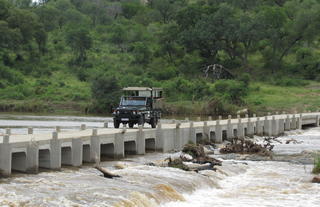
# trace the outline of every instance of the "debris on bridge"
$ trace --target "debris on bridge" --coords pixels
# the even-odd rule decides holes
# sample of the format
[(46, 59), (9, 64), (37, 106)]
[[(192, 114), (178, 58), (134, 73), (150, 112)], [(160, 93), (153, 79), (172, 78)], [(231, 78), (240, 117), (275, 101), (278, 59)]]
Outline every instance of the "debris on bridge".
[(264, 140), (266, 144), (259, 144), (255, 143), (251, 140), (242, 138), (234, 138), (231, 143), (228, 143), (227, 145), (220, 149), (220, 153), (224, 154), (231, 153), (250, 154), (258, 154), (264, 156), (271, 156), (272, 154), (271, 152), (274, 146), (274, 145), (271, 144), (272, 142), (275, 138), (266, 137)]

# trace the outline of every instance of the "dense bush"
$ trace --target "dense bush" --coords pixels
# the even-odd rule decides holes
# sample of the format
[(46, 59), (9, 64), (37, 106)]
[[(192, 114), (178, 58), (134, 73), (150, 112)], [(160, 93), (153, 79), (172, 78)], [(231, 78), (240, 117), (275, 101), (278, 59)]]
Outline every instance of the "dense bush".
[(113, 106), (114, 107), (118, 103), (120, 95), (120, 87), (118, 81), (116, 77), (108, 74), (99, 74), (92, 79), (91, 90), (92, 94), (92, 98), (96, 101), (94, 103), (95, 111), (99, 112), (108, 111), (110, 112)]
[(216, 93), (215, 96), (229, 103), (237, 105), (240, 105), (244, 103), (243, 98), (248, 94), (249, 90), (250, 89), (246, 86), (246, 82), (239, 81), (233, 80), (220, 80), (215, 83), (215, 85), (214, 89)]

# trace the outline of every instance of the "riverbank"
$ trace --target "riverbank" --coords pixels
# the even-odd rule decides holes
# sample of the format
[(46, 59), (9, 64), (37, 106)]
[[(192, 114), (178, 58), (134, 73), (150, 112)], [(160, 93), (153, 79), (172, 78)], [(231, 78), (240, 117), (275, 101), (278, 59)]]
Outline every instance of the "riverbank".
[[(264, 115), (268, 112), (283, 112), (281, 111), (292, 112), (296, 111), (301, 112), (310, 110), (314, 111), (319, 109), (318, 104), (320, 101), (320, 83), (308, 81), (306, 85), (290, 86), (285, 86), (263, 83), (265, 82), (251, 82), (248, 95), (244, 99), (244, 103), (240, 106), (224, 103), (216, 102), (212, 100), (192, 101), (165, 101), (163, 107), (163, 114), (167, 116), (171, 115), (178, 116), (202, 116), (204, 117), (209, 115), (214, 116), (223, 115), (227, 116), (229, 114), (235, 115), (238, 110), (246, 109), (250, 113), (255, 113), (258, 115)], [(4, 98), (0, 100), (0, 112), (18, 112), (41, 113), (46, 113), (82, 115), (88, 114), (95, 115), (95, 112), (93, 104), (89, 94), (85, 96), (86, 98), (76, 101), (67, 97), (61, 98), (60, 95), (57, 99), (53, 93), (50, 99), (46, 98), (50, 95), (43, 98), (39, 97), (33, 99), (32, 97), (20, 100)], [(86, 88), (82, 90), (86, 91), (90, 91), (87, 84), (82, 86)], [(68, 90), (71, 94), (76, 93), (72, 88)], [(105, 111), (106, 115), (111, 111)]]

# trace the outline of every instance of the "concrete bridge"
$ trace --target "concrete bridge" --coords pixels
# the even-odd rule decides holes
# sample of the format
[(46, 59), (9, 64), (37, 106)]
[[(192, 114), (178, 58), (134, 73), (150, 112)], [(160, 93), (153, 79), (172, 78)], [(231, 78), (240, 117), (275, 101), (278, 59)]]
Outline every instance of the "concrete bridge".
[(10, 135), (10, 130), (7, 130), (6, 135), (0, 138), (0, 176), (10, 176), (12, 170), (29, 173), (37, 173), (40, 167), (55, 170), (59, 170), (62, 165), (66, 165), (79, 167), (85, 162), (94, 163), (99, 162), (101, 158), (122, 158), (129, 154), (145, 154), (147, 150), (167, 152), (173, 150), (181, 150), (186, 143), (191, 142), (196, 143), (204, 139), (211, 140), (217, 143), (237, 137), (251, 137), (255, 135), (278, 136), (289, 130), (301, 129), (303, 125), (308, 125), (319, 126), (320, 113), (305, 113), (303, 114), (286, 114), (261, 117), (250, 117), (240, 118), (232, 119), (230, 115), (227, 120), (223, 120), (219, 116), (219, 120), (211, 121), (183, 122), (185, 123), (177, 122), (170, 124), (159, 124), (156, 129), (147, 128), (127, 129), (102, 128), (96, 129), (85, 129), (85, 125), (81, 126), (81, 131), (67, 132), (61, 132), (59, 127), (51, 134), (33, 134), (32, 129), (29, 130), (27, 135)]

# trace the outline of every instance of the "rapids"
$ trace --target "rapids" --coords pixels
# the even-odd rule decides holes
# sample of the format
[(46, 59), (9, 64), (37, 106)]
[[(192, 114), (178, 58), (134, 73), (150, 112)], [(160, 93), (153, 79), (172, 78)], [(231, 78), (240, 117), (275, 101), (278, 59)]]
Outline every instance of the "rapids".
[[(43, 171), (36, 175), (21, 174), (15, 172), (11, 178), (0, 178), (0, 206), (75, 206), (86, 207), (97, 206), (162, 207), (181, 207), (237, 206), (319, 206), (320, 198), (320, 185), (310, 183), (312, 166), (308, 164), (304, 165), (298, 162), (250, 161), (223, 160), (223, 166), (218, 166), (216, 171), (187, 172), (177, 169), (148, 166), (144, 163), (166, 159), (171, 154), (155, 153), (149, 153), (144, 156), (131, 156), (119, 161), (105, 161), (100, 164), (122, 177), (110, 180), (102, 177), (100, 172), (96, 170), (90, 165), (85, 165), (80, 168), (65, 167), (60, 171)], [(31, 123), (39, 132), (53, 130), (54, 126), (61, 123), (71, 129), (78, 127), (81, 123), (85, 123), (90, 127), (103, 127), (103, 122), (111, 118), (89, 117), (49, 117), (25, 116), (21, 118), (6, 116), (0, 122), (2, 129), (13, 125), (16, 133), (25, 133), (23, 128)], [(320, 149), (320, 128), (314, 128), (301, 131), (292, 132), (285, 136), (278, 139), (284, 143), (276, 143), (274, 150), (277, 154), (285, 155), (290, 157), (294, 155), (314, 152)], [(286, 140), (295, 139), (299, 144), (284, 144)], [(255, 137), (259, 141), (260, 137)]]

